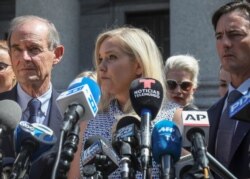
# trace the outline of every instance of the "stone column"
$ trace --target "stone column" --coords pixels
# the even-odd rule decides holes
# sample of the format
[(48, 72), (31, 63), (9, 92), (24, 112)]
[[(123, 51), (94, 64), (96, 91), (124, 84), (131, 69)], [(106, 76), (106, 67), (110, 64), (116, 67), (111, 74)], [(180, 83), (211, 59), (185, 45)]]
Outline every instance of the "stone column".
[(195, 98), (196, 104), (202, 108), (206, 109), (218, 99), (218, 78), (219, 66), (220, 62), (216, 51), (215, 42), (215, 37), (213, 27), (211, 22), (211, 18), (214, 11), (223, 4), (228, 2), (231, 0), (211, 0), (207, 1), (193, 0), (189, 1), (181, 0), (170, 0), (170, 35), (171, 49), (170, 51), (171, 55), (180, 54), (184, 54), (188, 53), (195, 56), (199, 60), (200, 70), (200, 74), (199, 78), (200, 84)]
[(61, 43), (65, 46), (65, 53), (61, 62), (54, 67), (52, 77), (52, 82), (55, 88), (59, 90), (64, 90), (68, 85), (75, 77), (79, 72), (80, 68), (78, 64), (79, 64), (79, 41), (80, 41), (79, 37), (80, 9), (80, 5), (79, 0), (16, 0), (16, 16), (23, 15), (35, 15), (43, 17), (48, 19), (54, 23), (60, 34), (61, 39)]

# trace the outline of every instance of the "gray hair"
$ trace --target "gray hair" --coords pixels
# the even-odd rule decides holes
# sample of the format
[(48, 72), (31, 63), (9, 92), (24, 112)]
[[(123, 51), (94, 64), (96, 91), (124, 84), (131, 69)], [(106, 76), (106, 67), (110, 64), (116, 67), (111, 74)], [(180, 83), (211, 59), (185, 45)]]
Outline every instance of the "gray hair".
[(198, 86), (198, 82), (199, 68), (198, 60), (196, 59), (192, 56), (188, 54), (184, 55), (178, 55), (172, 56), (167, 59), (165, 64), (164, 71), (167, 77), (169, 71), (173, 69), (182, 70), (184, 70), (190, 73), (192, 78), (191, 80), (193, 83), (195, 88), (196, 87)]
[(48, 20), (37, 16), (31, 15), (23, 15), (25, 16), (20, 16), (16, 17), (11, 21), (8, 36), (8, 41), (9, 49), (11, 46), (10, 41), (12, 33), (20, 26), (25, 23), (31, 21), (39, 21), (45, 24), (47, 24), (46, 25), (48, 29), (48, 48), (51, 50), (55, 48), (59, 45), (60, 45), (60, 39), (59, 34), (54, 25), (51, 21)]

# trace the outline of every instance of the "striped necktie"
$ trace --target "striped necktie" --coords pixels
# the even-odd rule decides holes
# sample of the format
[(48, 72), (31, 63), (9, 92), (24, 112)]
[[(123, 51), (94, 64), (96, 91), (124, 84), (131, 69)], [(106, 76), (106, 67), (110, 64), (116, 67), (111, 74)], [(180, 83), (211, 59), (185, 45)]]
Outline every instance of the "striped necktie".
[(30, 116), (28, 120), (29, 123), (35, 123), (38, 116), (38, 113), (41, 107), (41, 103), (37, 98), (33, 98), (32, 101), (31, 99), (28, 105), (29, 107)]

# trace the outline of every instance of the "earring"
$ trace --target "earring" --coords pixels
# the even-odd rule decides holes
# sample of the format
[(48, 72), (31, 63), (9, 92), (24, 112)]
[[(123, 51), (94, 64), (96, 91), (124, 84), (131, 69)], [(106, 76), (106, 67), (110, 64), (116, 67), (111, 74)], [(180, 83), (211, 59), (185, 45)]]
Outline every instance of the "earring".
[(14, 76), (12, 80), (12, 86), (13, 88), (16, 84), (16, 77)]

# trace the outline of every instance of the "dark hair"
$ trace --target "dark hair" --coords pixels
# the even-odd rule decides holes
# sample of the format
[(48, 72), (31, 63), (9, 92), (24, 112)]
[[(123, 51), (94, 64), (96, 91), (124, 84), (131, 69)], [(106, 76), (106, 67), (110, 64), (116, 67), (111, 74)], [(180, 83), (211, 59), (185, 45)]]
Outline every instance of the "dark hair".
[(223, 15), (230, 12), (234, 11), (238, 11), (242, 13), (246, 18), (247, 19), (250, 21), (250, 4), (246, 2), (240, 1), (235, 1), (226, 4), (222, 6), (214, 12), (213, 16), (212, 17), (212, 23), (215, 31), (217, 26), (218, 21), (222, 15)]

